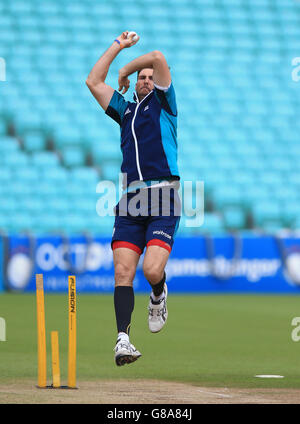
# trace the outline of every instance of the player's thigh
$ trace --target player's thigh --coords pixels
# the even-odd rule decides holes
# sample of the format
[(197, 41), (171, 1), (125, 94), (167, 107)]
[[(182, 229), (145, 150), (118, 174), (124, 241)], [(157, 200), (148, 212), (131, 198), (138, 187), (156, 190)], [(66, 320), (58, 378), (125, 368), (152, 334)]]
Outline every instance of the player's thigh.
[(129, 248), (125, 247), (118, 247), (113, 250), (113, 255), (115, 278), (115, 286), (132, 286), (140, 256), (140, 254), (133, 250)]
[(127, 197), (123, 197), (115, 209), (115, 215), (116, 213), (112, 240), (112, 244), (115, 273), (115, 285), (132, 285), (140, 255), (142, 254), (145, 244), (145, 231), (144, 218), (134, 217), (126, 214)]

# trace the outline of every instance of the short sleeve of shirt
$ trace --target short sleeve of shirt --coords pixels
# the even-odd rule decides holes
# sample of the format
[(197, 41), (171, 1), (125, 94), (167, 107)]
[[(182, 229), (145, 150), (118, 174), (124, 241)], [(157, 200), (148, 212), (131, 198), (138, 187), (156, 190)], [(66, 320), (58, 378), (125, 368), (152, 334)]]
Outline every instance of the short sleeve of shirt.
[(115, 90), (110, 102), (105, 112), (105, 113), (113, 119), (120, 125), (121, 125), (128, 102), (126, 101), (125, 100), (123, 96)]
[(164, 109), (170, 114), (176, 116), (177, 114), (177, 109), (175, 92), (172, 82), (171, 85), (166, 89), (161, 89), (161, 87), (159, 87), (155, 86), (154, 91), (157, 98), (163, 109)]

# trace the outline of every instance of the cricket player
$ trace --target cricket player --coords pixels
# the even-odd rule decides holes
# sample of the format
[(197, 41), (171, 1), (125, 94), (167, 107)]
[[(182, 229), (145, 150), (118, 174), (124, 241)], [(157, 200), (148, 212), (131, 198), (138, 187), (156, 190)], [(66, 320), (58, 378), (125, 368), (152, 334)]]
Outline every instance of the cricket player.
[[(148, 323), (151, 333), (158, 333), (166, 323), (168, 314), (167, 307), (167, 290), (165, 269), (173, 244), (175, 234), (179, 223), (181, 206), (178, 191), (180, 179), (177, 164), (177, 111), (175, 95), (169, 67), (163, 54), (158, 51), (152, 51), (133, 60), (119, 70), (118, 91), (104, 83), (111, 63), (122, 50), (134, 46), (139, 38), (133, 40), (134, 35), (128, 36), (128, 32), (122, 32), (113, 42), (93, 67), (86, 81), (88, 87), (107, 115), (119, 124), (121, 133), (121, 148), (123, 159), (121, 170), (126, 181), (122, 198), (115, 208), (115, 221), (112, 239), (112, 243), (115, 278), (114, 303), (118, 335), (116, 345), (114, 349), (115, 361), (118, 366), (134, 362), (142, 355), (129, 340), (131, 317), (134, 307), (134, 297), (133, 282), (140, 257), (146, 247), (143, 263), (143, 272), (152, 289), (148, 309)], [(127, 101), (123, 97), (130, 85), (129, 76), (137, 72), (137, 78), (133, 102)]]

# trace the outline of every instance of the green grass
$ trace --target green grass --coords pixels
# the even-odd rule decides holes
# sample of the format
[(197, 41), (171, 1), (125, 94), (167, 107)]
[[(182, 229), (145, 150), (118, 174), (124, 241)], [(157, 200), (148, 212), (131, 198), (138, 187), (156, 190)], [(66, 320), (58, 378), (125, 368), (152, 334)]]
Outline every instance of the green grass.
[[(78, 380), (118, 379), (140, 379), (144, 378), (188, 382), (198, 385), (221, 387), (265, 387), (300, 388), (300, 342), (293, 342), (291, 338), (291, 322), (293, 317), (300, 316), (300, 298), (296, 296), (269, 296), (211, 295), (178, 296), (170, 294), (168, 300), (169, 318), (166, 327), (158, 334), (150, 334), (147, 325), (147, 313), (148, 295), (138, 295), (135, 299), (135, 308), (132, 321), (131, 340), (142, 353), (142, 358), (130, 366), (116, 367), (113, 358), (113, 349), (116, 338), (115, 320), (112, 295), (93, 295), (77, 294), (78, 311), (77, 315), (78, 329), (77, 370)], [(0, 342), (0, 383), (37, 378), (36, 310), (35, 295), (29, 294), (1, 294), (0, 299), (0, 316), (6, 319), (7, 342)], [(59, 330), (60, 355), (62, 382), (66, 381), (68, 332), (67, 294), (59, 295), (45, 294), (48, 367), (48, 376), (51, 380), (50, 353), (50, 330)], [(258, 379), (253, 376), (257, 374), (277, 374), (284, 375), (285, 379)]]

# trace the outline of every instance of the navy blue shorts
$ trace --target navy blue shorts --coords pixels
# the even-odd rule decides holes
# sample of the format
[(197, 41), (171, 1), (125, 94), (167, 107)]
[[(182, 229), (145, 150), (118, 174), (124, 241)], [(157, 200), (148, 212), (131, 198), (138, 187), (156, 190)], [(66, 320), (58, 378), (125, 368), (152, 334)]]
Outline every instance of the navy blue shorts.
[(177, 188), (161, 187), (137, 190), (135, 193), (128, 193), (123, 196), (115, 208), (115, 221), (112, 239), (112, 248), (125, 247), (129, 248), (142, 255), (145, 246), (156, 245), (160, 246), (166, 249), (170, 252), (174, 242), (174, 238), (179, 224), (181, 212), (181, 204)]

